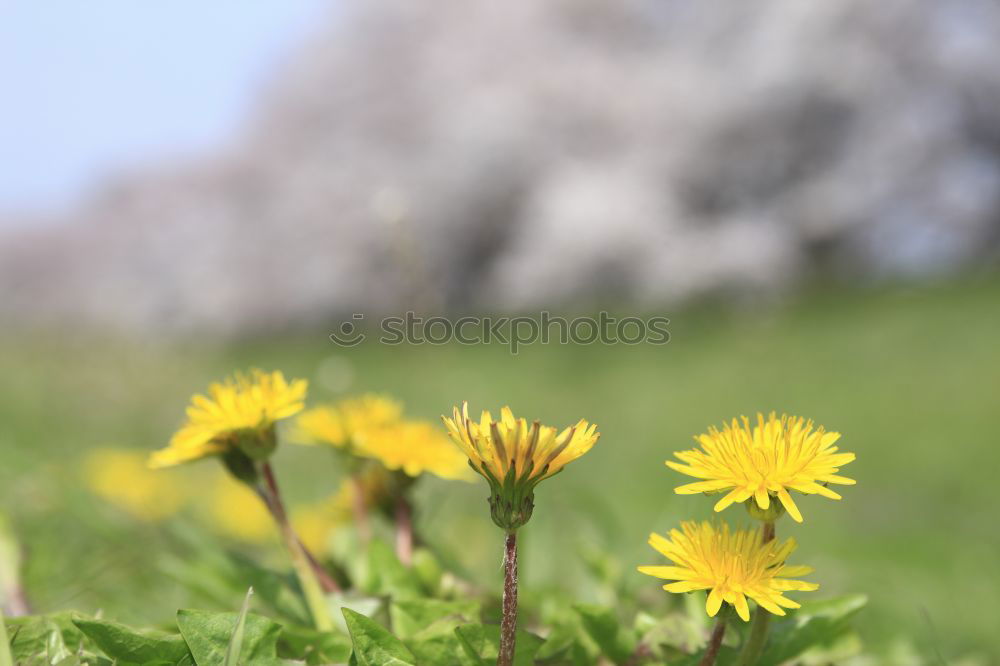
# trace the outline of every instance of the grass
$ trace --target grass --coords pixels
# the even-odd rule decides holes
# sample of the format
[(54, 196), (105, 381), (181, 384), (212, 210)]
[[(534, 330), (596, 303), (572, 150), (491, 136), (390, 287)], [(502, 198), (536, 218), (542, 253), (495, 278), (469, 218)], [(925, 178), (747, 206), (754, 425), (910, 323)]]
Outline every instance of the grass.
[[(672, 451), (691, 446), (691, 435), (734, 415), (772, 409), (801, 413), (844, 433), (844, 448), (859, 455), (844, 473), (858, 480), (839, 503), (812, 496), (799, 501), (806, 523), (779, 522), (779, 535), (794, 535), (801, 545), (796, 561), (815, 565), (822, 595), (864, 591), (873, 600), (862, 625), (865, 639), (877, 647), (906, 636), (925, 657), (999, 652), (993, 610), (1000, 595), (994, 486), (990, 472), (1000, 467), (995, 431), (1000, 345), (1000, 283), (993, 279), (918, 290), (816, 293), (797, 306), (760, 313), (707, 308), (671, 313), (671, 342), (664, 346), (528, 346), (514, 358), (501, 346), (383, 346), (335, 347), (323, 331), (229, 345), (197, 343), (169, 346), (49, 334), (7, 338), (8, 359), (0, 379), (0, 446), (6, 463), (0, 469), (0, 497), (27, 549), (24, 585), (39, 610), (76, 607), (133, 622), (162, 620), (190, 601), (190, 594), (164, 577), (153, 553), (173, 546), (168, 531), (133, 523), (93, 499), (80, 487), (78, 459), (90, 447), (110, 444), (152, 449), (166, 442), (191, 392), (235, 368), (257, 365), (311, 378), (313, 400), (334, 396), (337, 389), (389, 391), (404, 399), (411, 414), (433, 419), (465, 398), (477, 409), (509, 403), (516, 411), (559, 425), (584, 417), (597, 422), (604, 435), (595, 450), (539, 489), (534, 520), (523, 534), (522, 574), (526, 589), (558, 586), (587, 601), (603, 592), (583, 579), (580, 553), (609, 552), (631, 586), (650, 586), (633, 567), (656, 559), (644, 542), (649, 531), (665, 531), (682, 519), (709, 516), (711, 501), (672, 494), (682, 478), (662, 464)], [(476, 580), (496, 582), (500, 534), (490, 523), (482, 485), (424, 483), (418, 524), (432, 541), (440, 541)], [(314, 499), (331, 489), (336, 474), (313, 449), (283, 447), (276, 464), (289, 495)], [(730, 522), (749, 522), (741, 507), (725, 513)]]

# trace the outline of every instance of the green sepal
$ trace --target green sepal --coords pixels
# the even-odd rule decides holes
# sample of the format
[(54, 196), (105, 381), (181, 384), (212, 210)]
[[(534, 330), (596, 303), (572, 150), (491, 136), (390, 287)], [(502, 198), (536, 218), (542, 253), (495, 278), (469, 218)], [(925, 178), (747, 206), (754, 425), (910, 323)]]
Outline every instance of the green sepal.
[(534, 508), (534, 495), (533, 491), (537, 481), (530, 479), (531, 463), (520, 477), (516, 477), (513, 461), (502, 482), (487, 470), (486, 477), (490, 484), (491, 494), (489, 498), (492, 519), (495, 524), (506, 531), (515, 530), (527, 523), (530, 519)]
[(266, 428), (241, 430), (235, 433), (237, 446), (241, 452), (253, 460), (258, 461), (265, 461), (272, 455), (277, 445), (276, 429), (273, 424)]
[(238, 480), (253, 487), (257, 487), (259, 479), (259, 472), (256, 463), (240, 449), (236, 448), (231, 448), (221, 455), (222, 462), (229, 473)]
[(756, 520), (764, 522), (774, 522), (780, 518), (785, 514), (784, 506), (775, 498), (771, 498), (768, 509), (761, 509), (757, 504), (755, 499), (752, 495), (744, 504), (750, 516)]

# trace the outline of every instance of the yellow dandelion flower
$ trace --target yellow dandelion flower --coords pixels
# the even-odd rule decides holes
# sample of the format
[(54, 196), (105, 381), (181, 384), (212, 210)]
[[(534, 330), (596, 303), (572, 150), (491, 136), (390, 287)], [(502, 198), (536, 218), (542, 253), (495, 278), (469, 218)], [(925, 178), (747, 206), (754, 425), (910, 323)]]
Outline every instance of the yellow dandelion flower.
[(209, 489), (207, 506), (202, 514), (207, 517), (216, 531), (227, 537), (240, 541), (253, 544), (264, 544), (276, 542), (276, 535), (274, 521), (261, 498), (247, 485), (236, 480), (227, 474), (219, 474)]
[(494, 421), (490, 412), (484, 410), (478, 423), (470, 418), (467, 403), (463, 403), (461, 411), (456, 407), (453, 411), (453, 418), (442, 417), (449, 434), (469, 460), (471, 467), (491, 484), (490, 504), (494, 521), (504, 529), (516, 529), (530, 518), (533, 507), (533, 490), (537, 483), (558, 473), (570, 462), (580, 457), (592, 448), (599, 436), (595, 425), (583, 420), (561, 431), (534, 421), (530, 426), (525, 418), (515, 418), (509, 407), (502, 408), (499, 420)]
[(760, 530), (739, 530), (731, 532), (728, 525), (715, 526), (707, 522), (682, 522), (681, 530), (673, 529), (667, 537), (652, 533), (648, 543), (677, 566), (641, 566), (638, 571), (658, 578), (675, 581), (662, 586), (667, 592), (684, 593), (699, 590), (709, 590), (705, 608), (709, 616), (714, 618), (723, 602), (731, 604), (742, 620), (749, 621), (748, 597), (772, 614), (785, 615), (784, 608), (799, 608), (799, 604), (782, 595), (788, 591), (814, 591), (819, 585), (790, 578), (806, 575), (814, 571), (811, 567), (786, 565), (785, 561), (797, 546), (793, 538), (781, 544), (774, 540), (763, 543)]
[(176, 513), (186, 501), (185, 495), (175, 480), (150, 471), (145, 462), (146, 455), (138, 452), (106, 448), (90, 451), (83, 462), (83, 468), (85, 481), (90, 490), (103, 499), (121, 508), (141, 520), (158, 521)]
[(855, 480), (837, 475), (839, 468), (855, 459), (854, 453), (839, 453), (834, 443), (840, 439), (840, 433), (827, 431), (802, 418), (782, 415), (779, 419), (773, 411), (766, 419), (759, 412), (754, 426), (745, 416), (739, 423), (735, 418), (720, 431), (713, 427), (706, 433), (694, 438), (702, 447), (673, 454), (685, 464), (667, 461), (667, 465), (677, 471), (703, 480), (675, 488), (678, 494), (729, 491), (715, 504), (715, 511), (721, 511), (734, 502), (742, 502), (754, 498), (748, 509), (770, 510), (771, 496), (775, 496), (796, 522), (802, 522), (802, 515), (788, 491), (793, 490), (806, 494), (819, 494), (832, 499), (841, 499), (840, 495), (827, 487), (829, 483), (853, 485)]
[(155, 468), (175, 465), (213, 455), (224, 454), (239, 447), (253, 457), (266, 457), (274, 448), (273, 424), (303, 410), (308, 381), (298, 378), (288, 383), (280, 371), (264, 372), (254, 368), (248, 375), (239, 373), (223, 382), (211, 383), (207, 395), (195, 394), (186, 412), (188, 420), (172, 437), (167, 447), (153, 453), (148, 464)]
[(290, 438), (300, 444), (319, 444), (343, 448), (354, 447), (359, 434), (371, 429), (384, 427), (396, 423), (402, 416), (402, 405), (397, 401), (388, 397), (376, 394), (366, 394), (359, 397), (344, 400), (333, 404), (320, 406), (307, 410), (298, 417)]
[(470, 474), (467, 459), (451, 442), (449, 438), (428, 422), (402, 422), (397, 424), (365, 431), (358, 438), (357, 454), (375, 459), (391, 470), (401, 470), (410, 477), (417, 477), (424, 471), (446, 479), (469, 480)]

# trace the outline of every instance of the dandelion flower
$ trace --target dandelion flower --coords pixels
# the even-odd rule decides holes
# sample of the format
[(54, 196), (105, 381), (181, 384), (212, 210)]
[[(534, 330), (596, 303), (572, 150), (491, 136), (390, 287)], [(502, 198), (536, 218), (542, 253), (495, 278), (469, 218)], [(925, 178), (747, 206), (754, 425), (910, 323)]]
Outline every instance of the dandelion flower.
[(465, 456), (457, 450), (448, 438), (430, 423), (422, 422), (402, 422), (397, 424), (367, 431), (359, 436), (357, 451), (359, 455), (376, 459), (390, 470), (400, 470), (410, 477), (416, 477), (425, 472), (447, 479), (468, 480), (470, 473)]
[(214, 455), (219, 455), (240, 448), (253, 457), (266, 457), (274, 448), (273, 425), (303, 410), (308, 381), (298, 378), (288, 383), (280, 371), (266, 372), (255, 369), (248, 374), (239, 373), (223, 382), (211, 383), (207, 395), (195, 394), (187, 410), (187, 422), (174, 434), (167, 447), (153, 453), (149, 461), (150, 466), (156, 468), (170, 466)]
[(693, 494), (703, 492), (727, 492), (715, 505), (715, 511), (721, 511), (734, 502), (743, 502), (754, 498), (747, 508), (769, 511), (773, 495), (796, 522), (802, 522), (801, 513), (788, 491), (793, 490), (806, 494), (819, 494), (832, 499), (842, 499), (839, 494), (828, 488), (827, 484), (854, 485), (856, 480), (837, 475), (839, 468), (855, 459), (854, 453), (839, 453), (834, 443), (840, 439), (840, 433), (827, 431), (802, 418), (783, 415), (779, 418), (773, 411), (766, 419), (759, 412), (754, 426), (745, 416), (740, 423), (735, 419), (720, 430), (713, 427), (706, 433), (694, 438), (702, 447), (673, 454), (684, 464), (671, 461), (665, 462), (671, 469), (703, 480), (676, 488), (677, 494)]
[(104, 448), (90, 451), (83, 462), (84, 475), (87, 486), (97, 495), (142, 520), (159, 521), (173, 514), (181, 508), (186, 499), (185, 494), (175, 480), (151, 471), (145, 463), (146, 455), (133, 451)]
[(349, 449), (355, 446), (358, 435), (372, 429), (385, 427), (399, 421), (402, 414), (402, 405), (397, 401), (388, 397), (376, 394), (366, 394), (359, 397), (344, 400), (334, 404), (319, 406), (305, 411), (297, 419), (291, 437), (296, 443), (314, 445), (318, 444)]
[(443, 417), (445, 425), (452, 438), (467, 457), (472, 468), (489, 482), (491, 489), (490, 501), (494, 522), (506, 529), (515, 529), (529, 520), (533, 506), (533, 489), (539, 482), (558, 473), (570, 462), (580, 457), (592, 448), (599, 436), (595, 425), (583, 420), (561, 431), (535, 421), (529, 425), (525, 418), (515, 418), (509, 407), (502, 408), (499, 420), (494, 421), (490, 412), (484, 410), (478, 423), (470, 418), (467, 403), (463, 403), (461, 411), (456, 407), (453, 411), (453, 418)]
[(674, 593), (708, 590), (706, 609), (708, 616), (715, 617), (723, 602), (731, 604), (742, 620), (749, 621), (748, 596), (759, 606), (776, 615), (785, 615), (784, 608), (799, 608), (799, 604), (782, 595), (788, 591), (812, 591), (818, 589), (818, 585), (791, 578), (812, 573), (811, 567), (786, 565), (785, 560), (797, 547), (793, 538), (781, 544), (775, 541), (763, 542), (760, 530), (739, 530), (732, 532), (726, 524), (716, 526), (707, 522), (682, 522), (680, 530), (672, 529), (668, 538), (655, 533), (650, 535), (649, 544), (673, 562), (675, 566), (639, 566), (639, 572), (662, 579), (676, 581), (662, 586), (666, 591)]

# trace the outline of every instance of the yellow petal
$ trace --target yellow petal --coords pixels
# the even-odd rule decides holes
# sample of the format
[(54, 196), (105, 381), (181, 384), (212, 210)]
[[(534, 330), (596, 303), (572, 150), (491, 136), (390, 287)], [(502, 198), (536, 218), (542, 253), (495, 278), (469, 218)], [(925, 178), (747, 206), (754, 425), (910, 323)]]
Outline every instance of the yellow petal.
[(758, 488), (754, 495), (757, 505), (763, 510), (768, 510), (770, 502), (769, 494), (765, 488)]
[(802, 516), (797, 506), (789, 494), (783, 487), (778, 490), (778, 497), (784, 507), (789, 514), (796, 522), (800, 523), (804, 522)]
[(747, 622), (750, 620), (750, 614), (748, 605), (745, 596), (741, 593), (735, 593), (734, 606), (740, 618)]
[(718, 588), (713, 588), (708, 595), (706, 603), (706, 611), (709, 617), (715, 617), (719, 610), (723, 601), (723, 595), (718, 590)]
[(672, 566), (641, 566), (637, 569), (642, 573), (663, 579), (678, 580), (688, 580), (694, 576), (693, 572), (689, 569)]

